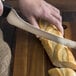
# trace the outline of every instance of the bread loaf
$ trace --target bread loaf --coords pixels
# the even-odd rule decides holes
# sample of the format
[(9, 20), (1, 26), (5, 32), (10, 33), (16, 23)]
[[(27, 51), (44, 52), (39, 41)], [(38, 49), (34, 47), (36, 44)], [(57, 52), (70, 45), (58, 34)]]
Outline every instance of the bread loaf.
[[(47, 55), (48, 53), (49, 58), (53, 64), (54, 65), (58, 67), (66, 67), (74, 69), (76, 69), (76, 62), (74, 57), (71, 51), (68, 47), (61, 44), (57, 43), (53, 41), (48, 40), (44, 38), (40, 38), (41, 41), (44, 48), (45, 48)], [(45, 31), (49, 33), (51, 33), (57, 36), (62, 37), (63, 37), (60, 31), (53, 25), (49, 24), (50, 23), (40, 21), (39, 23), (40, 29)]]
[(50, 76), (76, 76), (76, 72), (73, 70), (69, 68), (54, 68), (52, 69), (51, 69), (48, 71), (49, 75)]

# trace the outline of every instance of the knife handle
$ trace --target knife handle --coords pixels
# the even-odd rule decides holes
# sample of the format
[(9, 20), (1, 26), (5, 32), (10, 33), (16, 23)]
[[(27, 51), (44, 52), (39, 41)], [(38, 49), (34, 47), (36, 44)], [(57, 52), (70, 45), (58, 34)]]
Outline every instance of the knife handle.
[(12, 7), (7, 4), (3, 2), (3, 11), (2, 16), (0, 16), (2, 18), (3, 18), (7, 17), (12, 8), (10, 8)]

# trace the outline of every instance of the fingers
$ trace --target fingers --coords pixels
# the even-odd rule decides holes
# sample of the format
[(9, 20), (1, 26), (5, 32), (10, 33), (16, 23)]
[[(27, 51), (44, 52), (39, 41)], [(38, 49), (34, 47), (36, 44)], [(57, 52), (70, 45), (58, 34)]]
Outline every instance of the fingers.
[(60, 30), (63, 35), (64, 33), (64, 31), (62, 26), (62, 22), (57, 19), (53, 16), (49, 14), (45, 14), (47, 15), (43, 15), (45, 16), (45, 20), (47, 20), (51, 23), (55, 25), (56, 25), (56, 27)]
[(64, 31), (62, 25), (62, 18), (60, 14), (59, 10), (49, 4), (45, 2), (44, 2), (42, 15), (40, 16), (44, 19), (47, 20), (51, 23), (55, 25), (56, 25), (56, 27), (60, 30), (63, 35), (64, 33)]
[[(30, 23), (34, 26), (34, 27), (39, 28), (38, 24), (34, 16), (32, 16), (28, 18)], [(40, 38), (38, 37), (40, 36), (36, 35), (37, 38)]]
[(53, 9), (54, 11), (55, 12), (59, 14), (60, 14), (60, 12), (57, 8), (50, 4), (44, 1), (44, 3), (50, 10)]
[(29, 21), (34, 27), (39, 28), (38, 24), (34, 16), (30, 16), (28, 19)]
[(62, 22), (62, 18), (61, 15), (53, 13), (50, 14), (57, 19), (61, 22)]
[[(44, 1), (44, 3), (46, 7), (46, 10), (45, 11), (47, 10), (47, 12), (50, 11), (50, 14), (53, 15), (54, 17), (57, 18), (58, 20), (62, 21), (62, 18), (60, 14), (60, 11), (56, 8), (50, 4)], [(48, 10), (47, 9), (48, 9)]]

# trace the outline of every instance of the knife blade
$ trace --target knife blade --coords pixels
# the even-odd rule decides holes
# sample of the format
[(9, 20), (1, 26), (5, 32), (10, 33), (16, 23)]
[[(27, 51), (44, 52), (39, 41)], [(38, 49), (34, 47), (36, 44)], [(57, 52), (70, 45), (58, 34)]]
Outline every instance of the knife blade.
[[(5, 13), (6, 18), (9, 24), (14, 25), (14, 26), (19, 28), (25, 31), (31, 32), (30, 33), (40, 36), (41, 37), (57, 42), (57, 43), (63, 44), (63, 45), (70, 47), (70, 48), (73, 48), (76, 49), (76, 42), (65, 38), (63, 38), (54, 35), (56, 35), (51, 34), (39, 29), (35, 27), (34, 26), (27, 22), (22, 19), (21, 17), (17, 14), (17, 12), (15, 11), (15, 9), (6, 6), (3, 6), (7, 8), (4, 9), (4, 12), (2, 16), (4, 16), (4, 13)], [(9, 11), (5, 10), (8, 9)], [(8, 9), (9, 8), (9, 9)]]

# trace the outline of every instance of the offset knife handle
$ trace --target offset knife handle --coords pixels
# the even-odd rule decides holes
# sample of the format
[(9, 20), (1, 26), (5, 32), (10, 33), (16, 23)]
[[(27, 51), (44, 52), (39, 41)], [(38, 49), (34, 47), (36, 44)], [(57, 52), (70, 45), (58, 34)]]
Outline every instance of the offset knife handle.
[(3, 2), (3, 13), (1, 17), (3, 18), (7, 17), (12, 8), (7, 4)]

